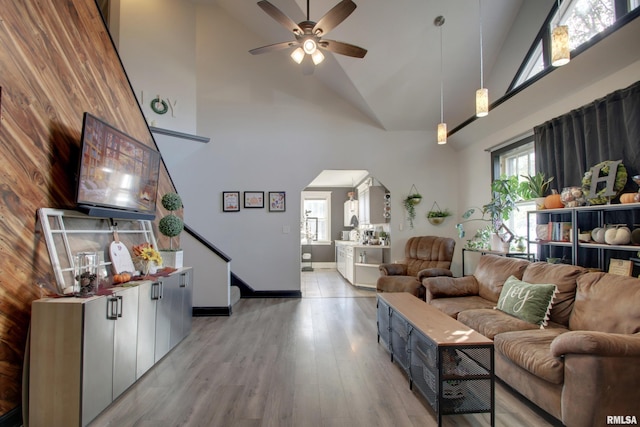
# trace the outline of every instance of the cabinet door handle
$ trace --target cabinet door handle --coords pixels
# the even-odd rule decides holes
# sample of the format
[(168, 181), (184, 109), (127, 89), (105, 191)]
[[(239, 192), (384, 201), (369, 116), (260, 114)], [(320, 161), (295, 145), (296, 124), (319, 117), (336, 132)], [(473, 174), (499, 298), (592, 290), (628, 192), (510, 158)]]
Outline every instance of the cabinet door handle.
[(181, 273), (181, 278), (180, 287), (183, 288), (187, 286), (187, 280), (186, 273), (182, 274)]
[(160, 299), (160, 283), (158, 282), (153, 282), (151, 286), (151, 298), (152, 300), (156, 300)]
[(116, 320), (118, 316), (117, 317), (118, 305), (118, 298), (116, 297), (112, 297), (107, 300), (107, 319), (114, 320)]
[(159, 284), (159, 290), (158, 299), (162, 299), (163, 297), (164, 286), (164, 282), (160, 281)]
[(122, 296), (117, 296), (117, 303), (118, 301), (117, 308), (117, 317), (122, 317), (123, 307), (123, 305)]

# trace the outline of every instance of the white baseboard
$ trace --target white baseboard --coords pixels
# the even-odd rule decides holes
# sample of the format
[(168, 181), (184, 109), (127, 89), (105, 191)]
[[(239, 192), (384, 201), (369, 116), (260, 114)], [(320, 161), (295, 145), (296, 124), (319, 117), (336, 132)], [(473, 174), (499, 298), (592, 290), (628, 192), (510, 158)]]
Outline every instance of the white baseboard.
[(311, 265), (314, 270), (325, 269), (336, 269), (336, 263), (334, 262), (312, 262)]

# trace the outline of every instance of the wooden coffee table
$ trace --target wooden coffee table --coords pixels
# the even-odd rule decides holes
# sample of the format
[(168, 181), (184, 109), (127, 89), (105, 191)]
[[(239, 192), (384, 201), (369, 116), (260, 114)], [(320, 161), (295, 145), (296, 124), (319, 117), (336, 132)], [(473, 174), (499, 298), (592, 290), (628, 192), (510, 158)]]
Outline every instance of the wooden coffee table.
[(414, 384), (434, 409), (440, 427), (444, 415), (475, 413), (490, 413), (491, 425), (495, 425), (494, 350), (493, 341), (489, 339), (412, 295), (408, 293), (378, 293), (377, 298), (378, 341), (382, 341), (390, 352), (392, 360), (402, 367), (408, 375), (411, 389)]

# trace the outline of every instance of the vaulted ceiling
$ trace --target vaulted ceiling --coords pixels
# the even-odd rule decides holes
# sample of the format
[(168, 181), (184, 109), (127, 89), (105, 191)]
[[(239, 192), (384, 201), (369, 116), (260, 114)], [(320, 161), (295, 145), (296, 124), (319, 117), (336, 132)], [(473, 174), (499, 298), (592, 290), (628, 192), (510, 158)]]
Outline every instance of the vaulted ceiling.
[[(434, 19), (442, 14), (446, 21), (442, 29), (443, 60), (444, 118), (450, 130), (474, 115), (474, 93), (480, 86), (480, 6), (482, 11), (482, 25), (485, 86), (489, 88), (491, 101), (503, 96), (551, 7), (553, 0), (482, 0), (481, 4), (476, 0), (355, 0), (357, 8), (347, 19), (329, 33), (328, 38), (353, 44), (368, 49), (366, 58), (360, 59), (329, 53), (323, 63), (317, 66), (313, 75), (303, 77), (318, 80), (348, 101), (383, 129), (392, 131), (413, 130), (434, 131), (440, 120), (440, 86), (441, 80), (440, 29), (434, 25)], [(294, 36), (257, 6), (257, 0), (194, 0), (203, 3), (216, 3), (229, 14), (263, 39), (263, 43), (253, 47), (292, 40)], [(272, 4), (296, 22), (306, 20), (307, 0), (269, 0)], [(310, 20), (317, 21), (336, 4), (339, 0), (310, 0)], [(262, 54), (277, 55), (295, 67), (300, 67), (289, 58), (289, 50)], [(254, 58), (257, 68), (265, 61), (259, 55)]]

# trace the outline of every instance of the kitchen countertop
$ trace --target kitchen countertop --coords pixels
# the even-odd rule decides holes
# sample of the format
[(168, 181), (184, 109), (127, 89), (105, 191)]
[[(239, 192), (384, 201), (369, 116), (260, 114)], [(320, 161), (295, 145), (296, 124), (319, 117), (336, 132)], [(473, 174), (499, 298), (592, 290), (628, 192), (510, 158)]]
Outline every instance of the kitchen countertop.
[(354, 241), (336, 240), (335, 243), (337, 245), (350, 246), (360, 248), (368, 248), (377, 249), (375, 248), (384, 249), (388, 249), (391, 247), (388, 245), (367, 245), (360, 243), (362, 242)]

